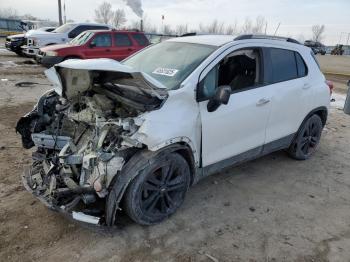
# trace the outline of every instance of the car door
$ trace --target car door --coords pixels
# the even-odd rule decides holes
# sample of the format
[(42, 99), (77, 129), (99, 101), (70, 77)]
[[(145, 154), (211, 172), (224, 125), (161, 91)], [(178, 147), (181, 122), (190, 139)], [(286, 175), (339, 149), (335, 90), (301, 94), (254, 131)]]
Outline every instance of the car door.
[(266, 48), (266, 57), (268, 65), (265, 70), (269, 72), (270, 78), (266, 81), (270, 83), (269, 86), (273, 91), (271, 110), (271, 114), (267, 125), (266, 134), (266, 144), (270, 144), (270, 149), (278, 149), (288, 146), (303, 120), (309, 112), (313, 104), (312, 86), (308, 80), (308, 69), (301, 55), (296, 51), (273, 47)]
[(89, 59), (90, 58), (113, 58), (112, 49), (112, 37), (110, 32), (107, 32), (103, 33), (96, 33), (86, 46), (86, 48), (84, 52), (85, 58)]
[[(213, 62), (209, 67), (203, 71), (200, 82), (197, 89), (197, 100), (199, 104), (202, 126), (202, 166), (208, 168), (214, 164), (225, 160), (231, 163), (245, 159), (254, 157), (260, 154), (265, 140), (265, 132), (271, 106), (270, 102), (272, 94), (270, 89), (263, 85), (264, 81), (263, 69), (264, 63), (261, 49), (254, 47), (254, 53), (256, 51), (254, 84), (246, 84), (239, 88), (231, 85), (232, 90), (229, 101), (227, 105), (221, 105), (218, 109), (213, 112), (208, 112), (207, 106), (209, 101), (213, 96), (218, 85), (226, 84), (232, 82), (239, 86), (237, 79), (243, 80), (245, 72), (244, 66), (239, 66), (239, 63), (234, 62), (235, 66), (230, 69), (225, 69), (226, 64), (221, 64), (231, 55), (237, 56), (242, 50), (231, 50), (227, 51)], [(254, 63), (249, 62), (249, 67), (254, 67)], [(248, 46), (244, 48), (250, 50)], [(231, 82), (232, 76), (235, 76)]]
[(124, 59), (136, 51), (136, 49), (128, 35), (128, 33), (116, 32), (114, 34), (113, 54), (113, 58), (119, 61), (123, 60)]

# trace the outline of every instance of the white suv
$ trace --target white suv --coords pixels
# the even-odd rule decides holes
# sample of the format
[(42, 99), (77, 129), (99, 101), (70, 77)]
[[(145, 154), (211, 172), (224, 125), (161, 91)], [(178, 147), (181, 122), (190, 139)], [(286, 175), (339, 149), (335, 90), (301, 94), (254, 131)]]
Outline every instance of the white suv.
[(32, 167), (26, 171), (23, 180), (26, 188), (53, 209), (70, 214), (74, 219), (95, 224), (113, 225), (118, 211), (122, 208), (137, 223), (148, 225), (157, 223), (174, 213), (184, 200), (188, 188), (202, 178), (241, 162), (253, 159), (277, 150), (285, 149), (294, 159), (303, 160), (309, 158), (315, 151), (327, 118), (331, 89), (320, 70), (311, 50), (292, 39), (272, 38), (265, 36), (244, 35), (237, 38), (216, 35), (174, 38), (143, 50), (120, 63), (110, 59), (70, 60), (60, 63), (45, 72), (56, 88), (42, 96), (34, 110), (19, 120), (16, 129), (21, 135), (25, 149), (37, 146)]
[(28, 56), (35, 57), (38, 52), (40, 47), (48, 46), (49, 45), (66, 43), (73, 39), (81, 33), (87, 30), (93, 30), (112, 29), (108, 25), (92, 23), (68, 23), (61, 26), (50, 32), (37, 31), (33, 32), (30, 35), (26, 35), (27, 41), (26, 45), (22, 47), (23, 51), (22, 52)]

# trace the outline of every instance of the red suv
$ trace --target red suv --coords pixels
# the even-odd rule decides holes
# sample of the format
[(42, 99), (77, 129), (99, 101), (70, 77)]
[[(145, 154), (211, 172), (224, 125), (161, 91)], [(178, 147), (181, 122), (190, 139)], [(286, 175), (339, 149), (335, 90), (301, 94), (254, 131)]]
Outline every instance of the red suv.
[(42, 63), (45, 67), (50, 67), (67, 59), (111, 58), (120, 61), (150, 44), (143, 32), (131, 31), (98, 30), (90, 30), (82, 33), (68, 43), (48, 46), (41, 48), (36, 58), (38, 62)]

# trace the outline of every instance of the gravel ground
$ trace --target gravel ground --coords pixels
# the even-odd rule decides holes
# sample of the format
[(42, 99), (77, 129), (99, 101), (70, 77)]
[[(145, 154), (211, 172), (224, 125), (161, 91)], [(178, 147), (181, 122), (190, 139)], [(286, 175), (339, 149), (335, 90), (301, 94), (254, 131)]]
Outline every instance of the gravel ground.
[[(337, 82), (335, 98), (319, 149), (312, 159), (305, 161), (290, 160), (284, 152), (278, 152), (209, 177), (193, 187), (187, 196), (185, 203), (174, 216), (159, 225), (148, 227), (136, 225), (124, 217), (119, 225), (110, 232), (98, 229), (82, 227), (47, 209), (24, 189), (20, 181), (20, 176), (24, 165), (30, 163), (30, 151), (22, 149), (19, 137), (14, 131), (15, 124), (18, 118), (31, 109), (40, 94), (50, 87), (40, 66), (26, 64), (28, 59), (22, 58), (0, 49), (0, 236), (0, 261), (202, 261), (350, 261), (350, 211), (349, 207), (350, 191), (350, 117), (341, 112), (345, 87), (343, 81)], [(41, 84), (30, 87), (16, 87), (15, 84), (21, 81), (31, 81)]]

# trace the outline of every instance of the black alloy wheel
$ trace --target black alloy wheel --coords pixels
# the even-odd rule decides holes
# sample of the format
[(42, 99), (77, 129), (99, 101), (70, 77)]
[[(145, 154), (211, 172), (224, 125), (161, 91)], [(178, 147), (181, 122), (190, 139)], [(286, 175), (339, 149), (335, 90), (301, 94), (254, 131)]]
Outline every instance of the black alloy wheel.
[(318, 115), (312, 115), (304, 124), (298, 132), (297, 136), (288, 150), (290, 155), (294, 158), (300, 160), (305, 160), (311, 157), (311, 156), (315, 151), (318, 145), (320, 140), (323, 127), (322, 121)]
[(126, 213), (136, 222), (145, 225), (152, 225), (160, 222), (175, 212), (183, 202), (190, 183), (190, 171), (186, 160), (180, 155), (176, 153), (172, 153), (164, 157), (157, 159), (142, 171), (130, 184), (126, 193)]

